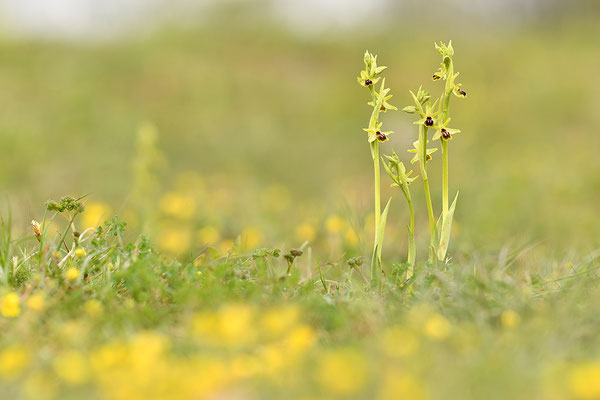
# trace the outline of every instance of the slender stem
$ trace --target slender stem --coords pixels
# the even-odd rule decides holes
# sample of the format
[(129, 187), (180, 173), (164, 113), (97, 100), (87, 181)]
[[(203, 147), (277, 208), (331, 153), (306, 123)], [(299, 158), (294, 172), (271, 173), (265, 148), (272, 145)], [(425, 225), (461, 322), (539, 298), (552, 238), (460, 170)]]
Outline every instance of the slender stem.
[(408, 245), (408, 250), (407, 261), (410, 266), (408, 271), (407, 278), (410, 278), (413, 274), (413, 270), (416, 258), (415, 230), (415, 224), (414, 211), (411, 196), (407, 186), (407, 188), (404, 191), (407, 201), (409, 207), (410, 217), (410, 223)]
[(435, 220), (432, 203), (428, 179), (427, 172), (426, 157), (427, 159), (427, 132), (428, 128), (424, 128), (423, 125), (419, 125), (419, 145), (420, 157), (418, 157), (420, 168), (422, 180), (423, 180), (428, 212), (431, 236), (433, 237), (435, 229)]
[(380, 204), (380, 172), (379, 149), (379, 145), (377, 141), (373, 141), (371, 145), (373, 158), (374, 174), (374, 183), (375, 219), (375, 225), (376, 233), (379, 226), (381, 217)]
[[(448, 147), (447, 140), (441, 137), (442, 157), (443, 161), (442, 166), (443, 170), (442, 191), (442, 221), (445, 221), (448, 213)], [(445, 89), (442, 102), (442, 125), (449, 118), (449, 110), (450, 96), (452, 93), (453, 89), (450, 84), (450, 79), (446, 79)], [(447, 70), (448, 77), (451, 77), (454, 73), (453, 63), (451, 61), (448, 66), (448, 72)]]

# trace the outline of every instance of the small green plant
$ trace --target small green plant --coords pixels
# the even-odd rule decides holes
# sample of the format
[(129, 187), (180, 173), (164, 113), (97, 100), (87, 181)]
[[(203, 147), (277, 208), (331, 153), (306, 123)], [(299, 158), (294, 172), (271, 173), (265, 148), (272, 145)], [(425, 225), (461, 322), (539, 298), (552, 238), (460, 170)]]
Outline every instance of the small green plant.
[[(388, 94), (391, 89), (385, 88), (385, 80), (378, 76), (388, 67), (384, 66), (377, 66), (377, 57), (366, 50), (364, 56), (365, 69), (360, 72), (360, 75), (357, 79), (359, 84), (369, 89), (371, 96), (371, 101), (367, 104), (372, 107), (372, 111), (368, 126), (364, 131), (368, 133), (368, 140), (372, 157), (374, 170), (374, 198), (375, 204), (374, 208), (375, 230), (371, 270), (371, 280), (377, 280), (378, 272), (381, 268), (381, 261), (383, 238), (389, 206), (391, 199), (387, 202), (383, 212), (381, 212), (380, 185), (380, 166), (379, 143), (387, 141), (389, 135), (393, 133), (392, 131), (382, 131), (383, 124), (380, 120), (380, 114), (389, 110), (397, 110), (397, 108), (387, 102), (393, 96)], [(376, 91), (375, 86), (381, 79), (381, 85), (379, 91)]]
[[(458, 192), (450, 206), (449, 203), (449, 182), (448, 141), (461, 130), (450, 128), (449, 104), (452, 93), (460, 98), (466, 97), (466, 93), (456, 81), (459, 73), (455, 72), (453, 60), (454, 52), (451, 42), (447, 45), (443, 43), (433, 44), (442, 57), (441, 67), (433, 75), (433, 81), (445, 81), (445, 86), (441, 95), (432, 103), (428, 92), (420, 87), (416, 94), (410, 91), (414, 104), (406, 107), (402, 110), (411, 114), (418, 114), (419, 119), (413, 123), (419, 126), (419, 138), (410, 151), (416, 153), (411, 162), (419, 162), (420, 169), (424, 187), (429, 219), (430, 235), (430, 241), (429, 262), (433, 262), (436, 258), (440, 261), (444, 261), (447, 253), (451, 231), (454, 212), (458, 196)], [(432, 137), (433, 141), (440, 140), (442, 152), (442, 212), (436, 223), (433, 209), (427, 171), (427, 163), (431, 158), (431, 154), (437, 150), (436, 148), (428, 148), (428, 138), (429, 128), (435, 131)]]
[(387, 173), (393, 182), (391, 187), (399, 187), (402, 191), (406, 199), (409, 208), (410, 216), (410, 224), (408, 227), (408, 251), (407, 262), (409, 266), (407, 273), (407, 279), (411, 278), (413, 274), (416, 257), (415, 224), (414, 210), (411, 196), (409, 188), (410, 183), (417, 179), (417, 176), (411, 177), (413, 170), (406, 172), (406, 168), (394, 151), (393, 152), (392, 156), (384, 156), (388, 160), (388, 164), (384, 163), (384, 167)]

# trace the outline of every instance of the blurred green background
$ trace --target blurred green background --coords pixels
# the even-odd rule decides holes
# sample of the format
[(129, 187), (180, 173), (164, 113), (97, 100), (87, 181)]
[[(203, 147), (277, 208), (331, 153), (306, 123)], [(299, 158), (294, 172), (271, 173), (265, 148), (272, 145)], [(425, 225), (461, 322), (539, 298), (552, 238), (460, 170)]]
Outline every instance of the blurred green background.
[[(172, 223), (159, 215), (151, 234), (159, 241), (162, 227), (193, 222), (195, 231), (209, 224), (231, 239), (251, 225), (258, 246), (300, 245), (304, 223), (321, 230), (330, 215), (340, 215), (361, 237), (372, 206), (372, 164), (364, 131), (370, 114), (367, 92), (356, 83), (365, 48), (378, 55), (394, 97), (390, 102), (400, 108), (409, 103), (408, 89), (416, 90), (421, 84), (436, 96), (442, 86), (430, 80), (440, 61), (432, 42), (452, 40), (456, 51), (455, 62), (468, 96), (466, 100), (452, 99), (453, 124), (464, 132), (450, 143), (450, 189), (460, 191), (453, 253), (494, 252), (506, 245), (517, 247), (535, 242), (551, 253), (586, 252), (599, 247), (600, 170), (597, 153), (600, 146), (600, 80), (600, 13), (595, 2), (515, 2), (501, 9), (498, 2), (479, 3), (477, 11), (466, 2), (374, 2), (371, 7), (352, 2), (338, 2), (337, 8), (317, 9), (303, 19), (285, 18), (272, 10), (283, 7), (294, 16), (300, 2), (222, 2), (168, 19), (146, 18), (145, 22), (106, 38), (14, 32), (6, 14), (0, 48), (0, 182), (4, 215), (10, 207), (15, 227), (24, 232), (32, 218), (42, 218), (45, 199), (83, 194), (134, 221), (141, 208), (167, 210), (162, 193), (196, 192), (191, 215)], [(155, 164), (154, 188), (133, 194), (139, 184), (134, 165), (141, 156), (136, 133), (143, 122), (152, 123), (158, 132), (157, 146), (163, 158)], [(385, 125), (396, 132), (384, 146), (384, 153), (395, 149), (407, 162), (416, 133), (412, 116), (398, 111), (385, 114)], [(389, 190), (385, 176), (386, 196), (394, 194), (389, 252), (400, 255), (404, 250), (407, 211), (400, 193)], [(413, 186), (420, 234), (425, 235), (426, 218), (420, 181)], [(430, 164), (436, 209), (440, 211), (440, 156)], [(193, 234), (186, 249), (201, 247), (201, 240)], [(134, 232), (141, 224), (131, 223)]]

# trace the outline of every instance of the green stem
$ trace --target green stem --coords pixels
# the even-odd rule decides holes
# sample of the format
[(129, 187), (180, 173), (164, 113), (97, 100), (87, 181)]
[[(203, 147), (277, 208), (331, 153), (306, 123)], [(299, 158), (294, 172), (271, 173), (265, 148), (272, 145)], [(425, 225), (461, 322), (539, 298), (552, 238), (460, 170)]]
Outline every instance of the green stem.
[(412, 277), (414, 265), (416, 260), (416, 254), (415, 231), (415, 224), (414, 211), (411, 196), (407, 186), (404, 192), (409, 207), (410, 217), (410, 223), (408, 239), (408, 250), (407, 261), (410, 266), (408, 271), (407, 278)]
[(372, 261), (371, 280), (376, 280), (379, 261), (376, 256), (377, 250), (377, 234), (381, 220), (380, 197), (380, 174), (379, 151), (379, 143), (375, 141), (370, 143), (373, 160), (374, 172), (374, 199), (375, 205), (374, 209), (375, 215), (375, 231)]
[[(430, 229), (430, 244), (434, 242), (435, 230), (435, 220), (427, 173), (427, 134), (428, 128), (421, 125), (419, 125), (419, 146), (420, 156), (418, 157), (421, 175), (423, 181), (428, 213)], [(432, 262), (434, 258), (432, 245), (430, 245), (429, 252), (429, 261)]]
[(443, 170), (442, 195), (442, 204), (443, 208), (442, 221), (446, 219), (448, 212), (448, 151), (448, 145), (447, 140), (443, 139), (441, 141)]

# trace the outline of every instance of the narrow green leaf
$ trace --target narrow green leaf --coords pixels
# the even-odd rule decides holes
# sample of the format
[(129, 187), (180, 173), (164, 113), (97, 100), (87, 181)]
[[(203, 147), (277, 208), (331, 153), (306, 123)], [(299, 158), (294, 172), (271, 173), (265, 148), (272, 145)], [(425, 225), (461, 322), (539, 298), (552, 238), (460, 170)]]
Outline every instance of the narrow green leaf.
[(458, 196), (458, 191), (445, 219), (442, 223), (439, 246), (437, 250), (437, 254), (438, 260), (442, 261), (445, 259), (449, 244), (451, 232), (453, 217)]

